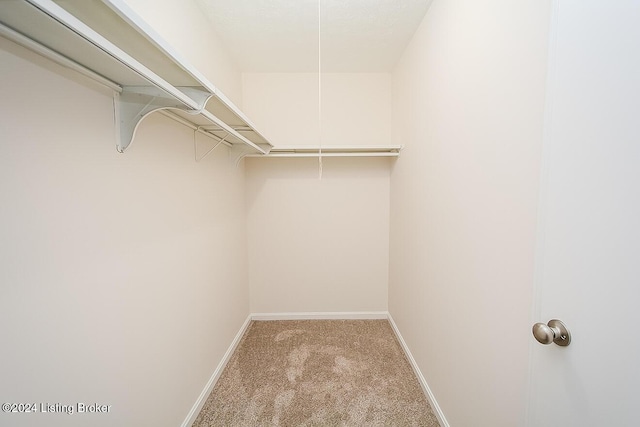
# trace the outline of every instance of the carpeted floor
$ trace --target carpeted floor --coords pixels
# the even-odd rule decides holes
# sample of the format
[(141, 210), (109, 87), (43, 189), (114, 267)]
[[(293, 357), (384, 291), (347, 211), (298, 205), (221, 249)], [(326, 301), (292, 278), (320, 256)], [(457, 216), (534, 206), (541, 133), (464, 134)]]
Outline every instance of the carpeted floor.
[(419, 426), (435, 427), (440, 426), (387, 320), (301, 320), (297, 321), (256, 321), (252, 322), (196, 420), (193, 426)]

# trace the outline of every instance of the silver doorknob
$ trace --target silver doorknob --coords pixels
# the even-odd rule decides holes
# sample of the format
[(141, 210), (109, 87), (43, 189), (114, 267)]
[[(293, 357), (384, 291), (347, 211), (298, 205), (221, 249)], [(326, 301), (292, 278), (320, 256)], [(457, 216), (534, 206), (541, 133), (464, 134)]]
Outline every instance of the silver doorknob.
[(564, 323), (556, 319), (552, 319), (547, 324), (539, 323), (534, 324), (532, 330), (534, 336), (539, 343), (547, 345), (552, 343), (552, 342), (560, 346), (568, 346), (571, 341), (571, 334), (564, 324)]

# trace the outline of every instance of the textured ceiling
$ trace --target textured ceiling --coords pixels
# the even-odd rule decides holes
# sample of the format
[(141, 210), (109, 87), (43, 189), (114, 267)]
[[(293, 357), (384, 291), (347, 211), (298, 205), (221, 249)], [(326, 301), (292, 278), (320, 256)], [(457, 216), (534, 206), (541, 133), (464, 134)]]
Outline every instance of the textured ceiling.
[(243, 72), (310, 72), (318, 70), (319, 34), (321, 50), (323, 72), (384, 72), (392, 69), (421, 21), (431, 0), (197, 0)]

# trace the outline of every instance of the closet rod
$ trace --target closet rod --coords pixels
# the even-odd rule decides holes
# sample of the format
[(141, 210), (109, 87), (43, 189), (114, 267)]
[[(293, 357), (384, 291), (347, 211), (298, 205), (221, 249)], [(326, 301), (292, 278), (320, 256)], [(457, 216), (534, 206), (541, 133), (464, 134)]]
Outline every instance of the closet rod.
[(312, 153), (270, 153), (263, 155), (248, 154), (246, 157), (268, 157), (273, 158), (277, 157), (282, 158), (299, 158), (306, 157), (310, 158), (325, 157), (399, 157), (399, 152), (327, 152), (323, 150), (320, 155), (320, 152)]
[(228, 147), (232, 147), (232, 144), (224, 140), (225, 139), (206, 131), (203, 126), (197, 126), (178, 116), (174, 113), (168, 110), (158, 110), (161, 114), (189, 128), (218, 142), (218, 143), (222, 143)]
[[(254, 132), (254, 129), (249, 126), (231, 126), (232, 129), (238, 132)], [(200, 128), (207, 130), (212, 130), (221, 131), (225, 129), (223, 129), (217, 126), (205, 125), (204, 125)]]

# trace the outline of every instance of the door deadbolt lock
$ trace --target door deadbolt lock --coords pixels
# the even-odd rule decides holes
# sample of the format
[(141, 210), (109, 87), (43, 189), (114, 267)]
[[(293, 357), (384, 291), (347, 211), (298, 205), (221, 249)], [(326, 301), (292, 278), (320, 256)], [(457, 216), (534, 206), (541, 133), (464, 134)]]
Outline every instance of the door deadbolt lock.
[(571, 334), (564, 324), (564, 323), (556, 319), (552, 319), (547, 324), (539, 323), (534, 324), (532, 330), (534, 336), (539, 343), (546, 345), (551, 344), (552, 342), (560, 346), (568, 346), (571, 341)]

